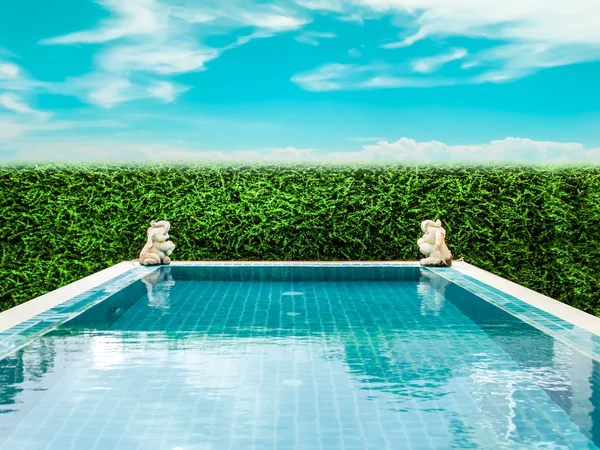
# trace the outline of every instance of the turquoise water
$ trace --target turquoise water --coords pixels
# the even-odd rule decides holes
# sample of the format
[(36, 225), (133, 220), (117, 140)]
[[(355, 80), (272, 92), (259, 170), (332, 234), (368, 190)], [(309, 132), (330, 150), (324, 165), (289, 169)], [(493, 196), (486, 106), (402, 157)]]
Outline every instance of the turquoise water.
[(0, 361), (0, 448), (4, 449), (330, 449), (593, 449), (600, 443), (600, 366), (596, 361), (431, 272), (407, 267), (352, 268), (276, 267), (168, 267), (157, 270)]

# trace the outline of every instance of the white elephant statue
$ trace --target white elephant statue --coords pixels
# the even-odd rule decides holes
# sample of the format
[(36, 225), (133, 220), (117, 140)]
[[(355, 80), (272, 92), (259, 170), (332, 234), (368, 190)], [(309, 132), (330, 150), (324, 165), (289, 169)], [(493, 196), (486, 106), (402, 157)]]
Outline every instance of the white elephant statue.
[(151, 226), (147, 232), (147, 242), (140, 254), (139, 263), (146, 266), (152, 265), (169, 264), (171, 263), (170, 255), (176, 246), (173, 242), (168, 240), (170, 236), (168, 233), (171, 224), (167, 221), (158, 221), (151, 220)]
[(436, 221), (426, 220), (421, 223), (422, 230), (425, 234), (417, 241), (420, 251), (427, 257), (420, 260), (421, 265), (426, 266), (451, 266), (452, 262), (452, 255), (445, 242), (446, 232), (439, 219)]

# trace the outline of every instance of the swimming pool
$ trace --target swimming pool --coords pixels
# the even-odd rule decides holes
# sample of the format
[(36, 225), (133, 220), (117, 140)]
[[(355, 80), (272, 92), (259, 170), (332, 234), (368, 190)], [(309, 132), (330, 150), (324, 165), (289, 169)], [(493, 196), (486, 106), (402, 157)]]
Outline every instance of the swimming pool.
[(451, 269), (432, 269), (409, 265), (190, 265), (155, 268), (136, 267), (0, 334), (0, 448), (5, 449), (293, 449), (445, 449), (449, 448), (588, 449), (600, 447), (600, 338), (591, 333)]

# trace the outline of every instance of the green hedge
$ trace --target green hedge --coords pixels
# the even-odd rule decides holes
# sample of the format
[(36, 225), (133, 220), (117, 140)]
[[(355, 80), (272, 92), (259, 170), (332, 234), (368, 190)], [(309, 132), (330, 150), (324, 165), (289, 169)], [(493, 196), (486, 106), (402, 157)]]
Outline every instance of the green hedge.
[(6, 309), (123, 260), (138, 258), (150, 219), (169, 220), (172, 224), (171, 235), (177, 247), (173, 257), (180, 260), (415, 260), (420, 258), (416, 244), (421, 220), (441, 218), (448, 233), (447, 242), (456, 259), (462, 256), (466, 261), (586, 311), (600, 315), (600, 280), (596, 270), (600, 259), (600, 167), (536, 167), (302, 166), (150, 166), (114, 166), (38, 165), (0, 168), (0, 207), (3, 223), (0, 229), (0, 308)]

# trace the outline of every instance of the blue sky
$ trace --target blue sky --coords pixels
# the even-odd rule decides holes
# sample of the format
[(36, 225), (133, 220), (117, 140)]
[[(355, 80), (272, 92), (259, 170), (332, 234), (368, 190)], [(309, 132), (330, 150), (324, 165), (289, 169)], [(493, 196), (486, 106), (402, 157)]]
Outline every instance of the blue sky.
[(117, 0), (56, 0), (52, 2), (0, 0), (0, 160), (139, 160), (434, 161), (600, 161), (600, 3), (596, 0), (453, 0)]

